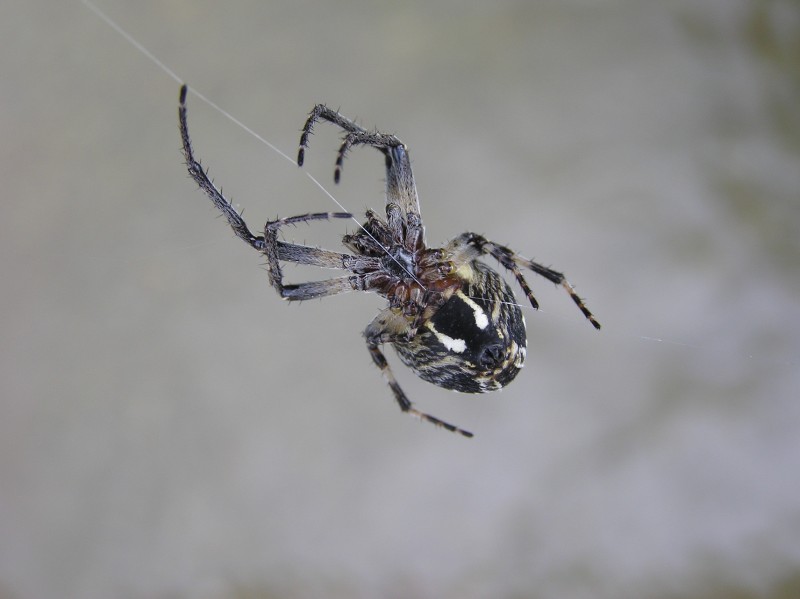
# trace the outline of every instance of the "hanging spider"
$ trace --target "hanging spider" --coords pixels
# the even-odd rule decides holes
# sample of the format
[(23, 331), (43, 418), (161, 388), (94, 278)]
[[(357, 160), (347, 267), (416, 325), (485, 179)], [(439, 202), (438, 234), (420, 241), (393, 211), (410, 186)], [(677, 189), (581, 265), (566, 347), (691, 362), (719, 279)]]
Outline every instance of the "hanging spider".
[[(388, 300), (388, 304), (364, 330), (368, 351), (385, 378), (402, 411), (469, 438), (473, 434), (416, 409), (397, 382), (380, 347), (386, 343), (393, 345), (403, 363), (422, 379), (444, 388), (467, 393), (481, 393), (500, 389), (516, 377), (526, 358), (526, 333), (524, 317), (509, 285), (499, 274), (478, 259), (489, 254), (512, 273), (535, 310), (539, 306), (520, 269), (527, 268), (564, 289), (596, 330), (600, 325), (562, 274), (528, 259), (475, 233), (464, 232), (439, 249), (426, 246), (415, 183), (406, 146), (396, 136), (367, 130), (322, 104), (315, 106), (302, 129), (297, 162), (302, 167), (311, 132), (318, 120), (328, 121), (346, 132), (336, 160), (334, 179), (338, 184), (345, 155), (355, 145), (373, 146), (385, 156), (386, 192), (385, 219), (369, 209), (364, 224), (353, 234), (344, 235), (342, 242), (352, 253), (341, 253), (278, 240), (279, 231), (287, 225), (318, 220), (353, 218), (349, 212), (313, 213), (267, 222), (262, 235), (254, 235), (234, 207), (214, 185), (194, 154), (188, 130), (186, 101), (187, 87), (183, 85), (180, 92), (179, 119), (184, 154), (189, 174), (223, 214), (237, 236), (266, 257), (269, 281), (281, 297), (292, 302), (318, 298), (353, 290), (374, 292)], [(280, 261), (338, 269), (350, 274), (322, 281), (284, 284)]]

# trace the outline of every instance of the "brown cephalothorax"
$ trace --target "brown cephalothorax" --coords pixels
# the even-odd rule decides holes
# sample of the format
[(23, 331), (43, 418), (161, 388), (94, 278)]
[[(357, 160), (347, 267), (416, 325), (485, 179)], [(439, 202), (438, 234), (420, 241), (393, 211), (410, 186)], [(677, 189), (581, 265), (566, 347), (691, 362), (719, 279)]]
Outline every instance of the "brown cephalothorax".
[[(353, 253), (341, 253), (279, 240), (280, 228), (294, 223), (353, 217), (349, 212), (313, 213), (266, 222), (263, 235), (254, 235), (231, 203), (216, 188), (194, 154), (188, 131), (186, 102), (187, 86), (180, 89), (179, 121), (184, 153), (189, 173), (227, 219), (235, 234), (266, 257), (270, 282), (281, 297), (294, 302), (355, 290), (374, 292), (387, 299), (388, 304), (363, 331), (370, 354), (387, 381), (402, 411), (468, 437), (473, 434), (416, 409), (397, 383), (380, 346), (387, 343), (394, 346), (402, 362), (419, 377), (441, 387), (470, 394), (499, 390), (516, 377), (526, 358), (526, 333), (524, 317), (509, 284), (495, 271), (479, 260), (490, 255), (513, 274), (534, 309), (539, 306), (521, 272), (524, 267), (563, 287), (595, 329), (600, 326), (563, 274), (530, 260), (475, 233), (463, 233), (440, 248), (427, 248), (415, 183), (406, 146), (393, 135), (367, 130), (323, 105), (315, 105), (302, 130), (297, 163), (302, 166), (312, 128), (320, 119), (339, 126), (345, 133), (336, 161), (334, 180), (339, 181), (345, 155), (353, 145), (370, 145), (384, 154), (386, 167), (386, 194), (385, 219), (369, 209), (359, 230), (343, 237), (343, 245)], [(350, 273), (334, 279), (285, 285), (280, 265), (280, 261), (337, 269)]]

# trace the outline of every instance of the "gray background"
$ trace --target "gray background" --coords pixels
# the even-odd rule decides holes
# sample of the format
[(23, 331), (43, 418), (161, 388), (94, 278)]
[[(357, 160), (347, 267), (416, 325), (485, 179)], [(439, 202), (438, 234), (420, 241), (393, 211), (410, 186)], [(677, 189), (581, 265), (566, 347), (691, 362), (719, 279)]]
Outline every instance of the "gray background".
[[(196, 88), (292, 156), (305, 113), (321, 100), (366, 124), (397, 133), (411, 148), (430, 243), (473, 229), (566, 272), (605, 327), (595, 333), (559, 288), (530, 277), (542, 311), (527, 310), (530, 340), (527, 368), (500, 394), (461, 397), (419, 381), (389, 353), (401, 383), (420, 407), (477, 433), (468, 441), (401, 415), (366, 352), (360, 332), (382, 304), (377, 297), (354, 293), (298, 306), (281, 303), (269, 287), (261, 258), (234, 237), (184, 172), (176, 120), (178, 85), (80, 3), (7, 0), (0, 5), (0, 132), (2, 155), (0, 403), (0, 594), (3, 598), (96, 597), (506, 597), (581, 598), (788, 597), (800, 594), (800, 419), (798, 357), (800, 350), (800, 15), (797, 2), (785, 1), (454, 1), (100, 2), (103, 9)], [(192, 95), (190, 122), (198, 154), (256, 228), (269, 218), (337, 208), (299, 170)], [(321, 125), (308, 155), (308, 168), (352, 211), (382, 207), (382, 162), (376, 152), (353, 151), (338, 189), (331, 178), (338, 133)], [(293, 239), (333, 247), (350, 224), (340, 222), (290, 230)], [(287, 268), (291, 281), (321, 275), (308, 269)]]

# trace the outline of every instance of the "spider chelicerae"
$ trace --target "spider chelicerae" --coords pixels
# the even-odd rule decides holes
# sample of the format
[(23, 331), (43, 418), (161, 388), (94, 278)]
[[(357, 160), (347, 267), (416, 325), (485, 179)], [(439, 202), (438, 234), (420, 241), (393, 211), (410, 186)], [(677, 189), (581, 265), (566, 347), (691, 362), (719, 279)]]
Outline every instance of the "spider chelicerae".
[[(186, 102), (187, 86), (181, 86), (178, 118), (188, 173), (223, 214), (236, 235), (266, 258), (269, 281), (281, 297), (291, 302), (319, 298), (353, 290), (374, 292), (387, 299), (389, 303), (364, 330), (368, 351), (385, 378), (402, 411), (470, 438), (472, 433), (416, 409), (397, 382), (380, 346), (391, 343), (403, 363), (422, 379), (444, 388), (467, 393), (481, 393), (500, 389), (516, 377), (526, 358), (526, 331), (524, 318), (510, 287), (498, 273), (479, 260), (490, 255), (513, 274), (534, 309), (539, 306), (520, 269), (525, 268), (563, 287), (590, 323), (598, 330), (600, 325), (562, 273), (520, 256), (510, 249), (471, 232), (463, 233), (440, 248), (427, 247), (407, 146), (393, 135), (367, 130), (323, 104), (315, 106), (302, 129), (297, 162), (301, 167), (313, 127), (320, 120), (332, 123), (346, 132), (335, 163), (334, 180), (338, 184), (345, 156), (354, 145), (373, 146), (385, 156), (386, 190), (385, 218), (369, 209), (365, 221), (355, 233), (344, 235), (342, 242), (352, 253), (341, 253), (279, 240), (280, 229), (287, 225), (320, 220), (354, 218), (349, 212), (313, 213), (266, 222), (262, 235), (254, 235), (235, 208), (214, 185), (194, 153), (188, 131)], [(327, 280), (294, 284), (284, 284), (280, 261), (342, 270), (349, 274)]]

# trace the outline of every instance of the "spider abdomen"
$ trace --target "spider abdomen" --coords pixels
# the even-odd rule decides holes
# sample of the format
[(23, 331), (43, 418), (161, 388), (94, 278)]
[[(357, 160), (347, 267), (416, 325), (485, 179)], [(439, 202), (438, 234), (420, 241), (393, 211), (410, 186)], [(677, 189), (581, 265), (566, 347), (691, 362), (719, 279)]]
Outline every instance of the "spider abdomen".
[(421, 378), (441, 387), (467, 393), (481, 393), (499, 389), (515, 378), (523, 364), (526, 353), (526, 334), (524, 320), (509, 285), (495, 272), (480, 262), (473, 262), (471, 266), (472, 276), (428, 319), (422, 323), (413, 339), (394, 343), (400, 359)]

